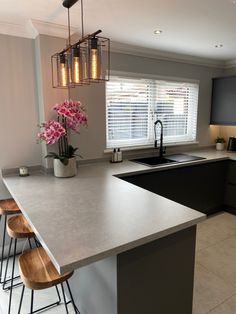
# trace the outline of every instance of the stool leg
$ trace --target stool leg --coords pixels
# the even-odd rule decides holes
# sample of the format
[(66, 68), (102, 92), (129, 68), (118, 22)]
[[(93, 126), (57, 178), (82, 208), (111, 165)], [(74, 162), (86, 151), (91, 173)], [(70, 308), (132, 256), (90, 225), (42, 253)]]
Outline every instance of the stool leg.
[(0, 283), (2, 283), (2, 278), (3, 262), (4, 254), (5, 242), (6, 228), (7, 216), (5, 215), (4, 225), (3, 236), (2, 246), (1, 259), (0, 274)]
[(31, 300), (30, 313), (31, 314), (33, 313), (33, 308), (34, 294), (34, 290), (31, 290)]
[(25, 285), (23, 285), (22, 288), (21, 296), (20, 301), (18, 312), (18, 314), (20, 314), (22, 305), (23, 297), (24, 297)]
[(60, 304), (61, 300), (60, 294), (58, 289), (57, 285), (55, 286), (58, 297), (58, 306)]
[(64, 290), (63, 283), (61, 283), (61, 286), (63, 297), (64, 302), (66, 310), (66, 313), (69, 314), (67, 304)]
[[(6, 287), (6, 284), (9, 282), (11, 282), (11, 278), (9, 279), (7, 279), (7, 275), (9, 262), (11, 249), (12, 245), (13, 238), (11, 238), (10, 241), (10, 243), (9, 247), (7, 260), (5, 270), (4, 278), (2, 283), (3, 283), (2, 289), (5, 290), (9, 290), (11, 286), (11, 285)], [(14, 287), (18, 286), (22, 284), (22, 282), (20, 282), (13, 285), (13, 287)], [(20, 278), (19, 274), (18, 276), (14, 277), (13, 280)]]
[(15, 265), (16, 249), (17, 243), (17, 239), (15, 239), (14, 246), (13, 261), (12, 272), (11, 283), (10, 292), (9, 301), (8, 314), (10, 314), (11, 308), (11, 303), (12, 297), (13, 287), (14, 271)]
[[(32, 314), (44, 311), (49, 308), (51, 308), (59, 305), (61, 300), (59, 292), (57, 286), (55, 286), (58, 294), (59, 300), (56, 302), (48, 305), (44, 307), (38, 309), (34, 311), (33, 309), (34, 305), (34, 291), (32, 288), (31, 292), (31, 295), (30, 310), (29, 314)], [(21, 294), (19, 306), (18, 310), (18, 314), (20, 314), (23, 300), (25, 288), (25, 285), (23, 285)]]
[(2, 282), (3, 284), (3, 290), (5, 290), (5, 285), (7, 281), (6, 279), (8, 267), (10, 256), (11, 249), (12, 245), (13, 238), (10, 239), (10, 243), (9, 247), (7, 260), (6, 265), (4, 278)]
[(28, 240), (28, 241), (30, 249), (32, 249), (32, 247), (31, 242), (29, 237)]
[(35, 237), (34, 238), (35, 246), (38, 247), (39, 247), (39, 244)]
[(71, 300), (74, 310), (76, 314), (79, 313), (80, 314), (80, 312), (75, 304), (72, 293), (70, 287), (68, 280), (66, 280), (67, 287), (70, 295)]

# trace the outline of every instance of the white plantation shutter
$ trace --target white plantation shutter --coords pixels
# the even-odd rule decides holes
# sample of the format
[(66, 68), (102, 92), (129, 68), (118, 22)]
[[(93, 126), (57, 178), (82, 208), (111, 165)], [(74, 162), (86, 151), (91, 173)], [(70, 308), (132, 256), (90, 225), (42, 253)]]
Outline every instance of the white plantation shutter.
[(176, 143), (187, 142), (196, 140), (197, 113), (198, 99), (198, 85), (193, 83), (158, 80), (116, 77), (113, 76), (106, 85), (107, 123), (107, 148), (146, 145), (154, 143), (154, 120), (159, 119), (163, 122), (164, 130), (164, 143)]
[(156, 91), (156, 95), (154, 100), (155, 104), (155, 111), (157, 118), (163, 122), (164, 132), (164, 142), (168, 143), (192, 141), (196, 140), (197, 115), (198, 99), (198, 84), (162, 81), (158, 80), (160, 81), (155, 81)]

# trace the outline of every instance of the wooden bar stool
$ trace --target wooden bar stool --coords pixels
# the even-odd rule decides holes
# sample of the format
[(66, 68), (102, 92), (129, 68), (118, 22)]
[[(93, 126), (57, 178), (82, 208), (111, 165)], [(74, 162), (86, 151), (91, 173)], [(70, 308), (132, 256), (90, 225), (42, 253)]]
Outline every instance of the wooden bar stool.
[(15, 266), (16, 251), (17, 245), (17, 240), (21, 238), (28, 238), (29, 243), (31, 248), (30, 238), (34, 238), (35, 236), (30, 226), (23, 215), (17, 215), (12, 217), (7, 220), (7, 232), (11, 239), (9, 248), (7, 261), (4, 279), (5, 283), (6, 281), (6, 277), (8, 266), (13, 238), (14, 240), (14, 244), (13, 261), (12, 272), (10, 282), (11, 282), (10, 287), (7, 288), (10, 290), (9, 303), (8, 310), (8, 314), (10, 314), (11, 308), (12, 295), (13, 285)]
[(7, 216), (9, 215), (18, 214), (21, 212), (14, 199), (8, 199), (4, 200), (0, 200), (0, 222), (3, 215), (4, 217), (4, 225), (2, 243), (1, 257), (0, 272), (0, 283), (3, 283), (2, 279), (3, 265), (4, 256), (5, 250), (5, 244), (6, 230)]
[[(57, 290), (57, 285), (61, 284), (62, 293), (65, 306), (66, 312), (68, 314), (68, 304), (72, 303), (75, 313), (80, 313), (74, 302), (74, 301), (68, 281), (68, 280), (73, 274), (73, 272), (68, 272), (62, 275), (59, 274), (45, 251), (42, 247), (38, 247), (31, 250), (24, 252), (19, 258), (19, 265), (20, 275), (23, 282), (23, 286), (20, 301), (19, 307), (18, 314), (20, 314), (24, 293), (25, 287), (31, 289), (31, 297), (30, 314), (46, 309), (55, 305), (59, 305), (60, 301), (49, 305), (37, 310), (33, 311), (34, 290), (40, 290), (49, 288), (55, 286)], [(63, 285), (64, 281), (66, 283), (71, 300), (70, 301), (66, 301), (65, 293)]]

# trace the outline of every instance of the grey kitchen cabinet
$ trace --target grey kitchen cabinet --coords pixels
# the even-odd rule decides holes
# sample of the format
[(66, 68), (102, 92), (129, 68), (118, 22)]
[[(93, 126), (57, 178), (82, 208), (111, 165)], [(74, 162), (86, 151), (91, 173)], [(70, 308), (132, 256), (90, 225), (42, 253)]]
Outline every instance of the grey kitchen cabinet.
[(212, 91), (212, 95), (211, 114), (210, 124), (221, 125), (236, 125), (236, 76), (231, 76), (229, 77), (225, 77), (217, 78), (213, 79)]
[(228, 211), (235, 213), (236, 213), (236, 162), (234, 161), (229, 161), (228, 164), (228, 170), (226, 179), (225, 194), (225, 203)]
[(124, 177), (122, 179), (155, 193), (182, 204), (207, 214), (211, 214), (221, 210), (224, 208), (225, 198), (225, 188), (228, 165), (228, 160), (224, 161), (220, 161), (188, 166), (179, 167), (179, 168), (163, 170), (159, 169), (158, 171)]

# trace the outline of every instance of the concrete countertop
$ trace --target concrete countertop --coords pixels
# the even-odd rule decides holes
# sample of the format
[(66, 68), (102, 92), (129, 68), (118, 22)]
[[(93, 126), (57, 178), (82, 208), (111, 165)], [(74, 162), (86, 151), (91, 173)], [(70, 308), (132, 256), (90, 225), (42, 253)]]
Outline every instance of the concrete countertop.
[(236, 159), (236, 154), (225, 152), (218, 152), (213, 151), (201, 151), (187, 152), (194, 155), (207, 158), (207, 159), (178, 164), (170, 164), (157, 167), (149, 167), (129, 161), (117, 164), (112, 164), (105, 162), (80, 166), (76, 177), (63, 179), (56, 178), (51, 174), (47, 174), (40, 172), (34, 172), (28, 177), (20, 177), (16, 175), (3, 175), (3, 181), (11, 194), (28, 220), (36, 234), (60, 273), (73, 270), (99, 260), (125, 251), (165, 236), (196, 224), (205, 219), (205, 215), (201, 213), (124, 181), (113, 175), (121, 176), (152, 171), (158, 171), (195, 164), (199, 164), (224, 159)]

